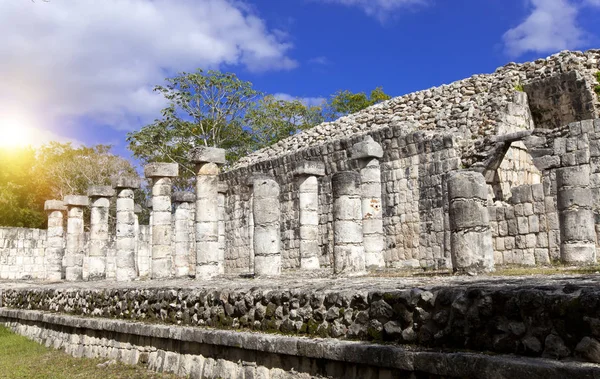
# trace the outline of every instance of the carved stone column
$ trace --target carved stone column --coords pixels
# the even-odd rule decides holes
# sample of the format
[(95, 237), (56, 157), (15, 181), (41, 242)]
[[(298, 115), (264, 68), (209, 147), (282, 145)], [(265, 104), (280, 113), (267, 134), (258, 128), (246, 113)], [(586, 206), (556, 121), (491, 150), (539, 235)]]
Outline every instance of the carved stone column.
[(49, 281), (57, 281), (62, 279), (63, 275), (63, 268), (62, 264), (64, 253), (64, 226), (63, 222), (64, 216), (63, 214), (67, 209), (63, 202), (58, 200), (49, 200), (45, 202), (44, 208), (48, 215), (48, 225), (46, 247), (44, 256), (45, 274), (45, 279)]
[(299, 247), (300, 259), (300, 268), (306, 270), (314, 270), (320, 268), (319, 257), (320, 252), (319, 245), (319, 188), (318, 177), (325, 175), (325, 167), (323, 162), (313, 161), (301, 161), (296, 166), (294, 172), (297, 182), (298, 187), (299, 209), (299, 221), (300, 243)]
[(254, 230), (254, 273), (258, 276), (276, 276), (281, 274), (281, 265), (282, 267), (281, 257), (280, 216), (279, 185), (274, 179), (255, 179), (253, 186), (254, 195), (253, 200)]
[(116, 246), (115, 267), (116, 280), (121, 281), (128, 281), (132, 280), (138, 276), (136, 258), (137, 237), (135, 207), (134, 190), (140, 187), (140, 182), (139, 178), (125, 177), (119, 177), (112, 182), (117, 191), (116, 219)]
[(90, 229), (89, 257), (88, 260), (88, 280), (101, 280), (106, 278), (106, 261), (109, 237), (109, 216), (110, 200), (115, 194), (114, 188), (108, 186), (93, 186), (88, 189), (88, 196), (91, 200)]
[(67, 226), (67, 233), (66, 248), (64, 257), (65, 277), (66, 281), (81, 281), (83, 278), (83, 267), (85, 240), (84, 239), (84, 207), (88, 207), (89, 201), (87, 196), (67, 195), (63, 200), (67, 208), (68, 213)]
[(224, 262), (220, 255), (218, 237), (218, 184), (219, 164), (226, 164), (225, 150), (211, 147), (198, 147), (190, 151), (189, 158), (196, 166), (197, 181), (196, 202), (196, 279), (210, 279), (222, 273)]
[(172, 224), (172, 207), (171, 203), (172, 185), (172, 178), (177, 177), (179, 169), (178, 164), (174, 163), (150, 163), (144, 167), (145, 176), (152, 179), (152, 253), (151, 276), (154, 279), (171, 277), (173, 268)]
[(360, 166), (362, 205), (363, 229), (363, 233), (365, 252), (365, 264), (367, 268), (385, 268), (384, 256), (385, 244), (385, 236), (383, 226), (381, 199), (382, 194), (381, 171), (379, 159), (383, 157), (383, 150), (380, 144), (374, 141), (369, 135), (363, 142), (358, 143), (353, 146), (351, 153), (352, 158), (357, 159)]
[(175, 207), (175, 239), (174, 262), (175, 277), (186, 277), (190, 275), (190, 255), (196, 253), (191, 251), (190, 234), (190, 220), (193, 214), (192, 208), (195, 207), (195, 194), (188, 192), (175, 192), (173, 195), (173, 200)]

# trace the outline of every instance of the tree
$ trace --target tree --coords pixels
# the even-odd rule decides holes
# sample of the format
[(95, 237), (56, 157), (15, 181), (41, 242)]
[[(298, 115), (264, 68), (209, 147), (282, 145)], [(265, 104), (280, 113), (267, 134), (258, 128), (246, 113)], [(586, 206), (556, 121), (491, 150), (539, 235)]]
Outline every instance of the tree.
[(251, 150), (256, 150), (277, 142), (302, 130), (308, 129), (322, 122), (322, 108), (318, 106), (308, 106), (297, 100), (288, 101), (277, 99), (273, 95), (268, 95), (259, 100), (251, 110), (249, 110), (246, 116), (246, 122), (251, 131), (251, 135), (252, 141)]
[(354, 93), (348, 90), (340, 90), (333, 95), (328, 103), (329, 113), (328, 117), (332, 120), (339, 118), (339, 117), (357, 112), (375, 104), (391, 99), (392, 97), (383, 92), (383, 87), (377, 87), (367, 96), (364, 92)]
[[(98, 145), (91, 147), (74, 147), (70, 144), (53, 142), (40, 148), (0, 149), (0, 225), (22, 227), (43, 228), (47, 222), (44, 210), (44, 201), (51, 199), (60, 199), (69, 194), (86, 194), (89, 186), (96, 185), (110, 185), (112, 176), (123, 175), (138, 175), (131, 163), (124, 159), (111, 153), (109, 145)], [(141, 205), (145, 203), (145, 193), (140, 189), (135, 195)]]
[(137, 158), (145, 162), (160, 161), (180, 163), (182, 179), (177, 182), (179, 187), (189, 186), (189, 181), (193, 176), (193, 169), (187, 159), (186, 153), (192, 148), (200, 145), (221, 147), (228, 150), (228, 158), (234, 160), (240, 156), (248, 153), (247, 147), (251, 140), (249, 131), (244, 128), (244, 116), (260, 93), (252, 88), (252, 83), (241, 80), (231, 73), (198, 70), (193, 73), (182, 73), (173, 78), (167, 79), (168, 84), (164, 86), (156, 86), (155, 91), (162, 93), (170, 104), (161, 111), (163, 117), (137, 131), (128, 134), (129, 147)]
[(39, 228), (45, 227), (46, 217), (43, 206), (45, 200), (51, 196), (51, 190), (45, 178), (45, 173), (36, 170), (36, 151), (31, 148), (18, 148), (14, 149), (0, 149), (0, 226)]
[(112, 154), (110, 145), (98, 145), (90, 147), (83, 146), (75, 148), (69, 143), (52, 142), (38, 149), (38, 159), (35, 169), (43, 173), (49, 182), (52, 198), (61, 199), (66, 195), (73, 194), (86, 194), (89, 186), (96, 185), (110, 185), (112, 177), (128, 175), (136, 176), (138, 175), (130, 162), (123, 158)]

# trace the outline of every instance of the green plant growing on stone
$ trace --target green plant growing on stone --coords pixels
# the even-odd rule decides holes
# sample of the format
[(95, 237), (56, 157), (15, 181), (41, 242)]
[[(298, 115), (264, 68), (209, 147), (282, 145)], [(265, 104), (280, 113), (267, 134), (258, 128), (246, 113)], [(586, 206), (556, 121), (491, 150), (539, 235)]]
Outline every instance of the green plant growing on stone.
[(524, 92), (524, 88), (522, 84), (520, 83), (519, 83), (514, 86), (515, 91), (522, 92)]

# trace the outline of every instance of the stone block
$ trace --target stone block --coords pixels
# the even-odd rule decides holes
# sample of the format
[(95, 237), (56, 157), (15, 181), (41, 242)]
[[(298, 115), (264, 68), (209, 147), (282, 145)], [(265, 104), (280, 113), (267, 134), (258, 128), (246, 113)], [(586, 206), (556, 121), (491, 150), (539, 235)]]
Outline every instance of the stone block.
[(350, 171), (343, 171), (337, 173), (333, 175), (332, 180), (332, 188), (334, 196), (338, 197), (343, 195), (356, 196), (361, 196), (361, 181), (360, 174), (356, 172)]
[(226, 154), (226, 150), (221, 148), (202, 146), (198, 146), (189, 151), (188, 158), (191, 162), (196, 163), (214, 163), (218, 164), (223, 165), (227, 163)]
[(115, 194), (115, 190), (110, 186), (90, 186), (87, 191), (87, 195), (90, 197), (113, 197)]
[(325, 164), (321, 161), (315, 161), (303, 160), (298, 162), (297, 162), (293, 170), (293, 176), (325, 176)]
[(450, 214), (450, 226), (451, 230), (456, 230), (477, 227), (489, 227), (489, 214), (486, 205), (478, 201), (470, 201), (456, 200), (451, 203), (449, 208)]
[(559, 212), (570, 208), (576, 207), (583, 208), (592, 208), (593, 199), (589, 188), (574, 187), (572, 188), (564, 188), (560, 190), (557, 199), (557, 205)]
[(89, 200), (87, 196), (77, 195), (68, 195), (64, 197), (63, 201), (66, 206), (81, 207), (85, 207), (89, 205)]
[(120, 177), (114, 177), (112, 180), (112, 186), (117, 189), (135, 189), (140, 188), (141, 184), (141, 181), (139, 177), (118, 176)]
[(563, 242), (572, 241), (596, 241), (596, 235), (594, 225), (594, 217), (593, 210), (583, 209), (581, 210), (565, 211), (561, 212), (559, 218), (560, 218), (561, 238)]
[(217, 186), (219, 187), (217, 189), (218, 193), (223, 193), (221, 194), (227, 193), (229, 187), (227, 183), (225, 182), (218, 182)]
[(66, 211), (67, 209), (63, 201), (57, 200), (46, 200), (44, 204), (44, 210), (49, 212), (54, 211)]
[(448, 197), (450, 201), (457, 199), (479, 199), (487, 201), (488, 193), (488, 187), (482, 174), (474, 171), (453, 171), (448, 174), (447, 180), (448, 190)]
[(177, 177), (179, 172), (179, 165), (176, 163), (155, 162), (147, 164), (144, 168), (144, 173), (145, 177), (150, 178), (164, 178)]
[(172, 197), (172, 201), (176, 203), (192, 203), (196, 201), (196, 197), (194, 193), (186, 191), (178, 191), (173, 193)]
[(561, 261), (566, 264), (589, 264), (591, 265), (596, 264), (596, 247), (594, 243), (562, 243), (560, 248), (561, 256)]
[(367, 136), (364, 141), (355, 144), (351, 149), (351, 154), (350, 154), (353, 159), (378, 158), (383, 158), (383, 149), (381, 145), (373, 140), (371, 136)]
[(589, 165), (583, 165), (579, 166), (556, 169), (556, 180), (557, 188), (568, 187), (585, 187), (589, 186), (590, 180), (590, 170)]

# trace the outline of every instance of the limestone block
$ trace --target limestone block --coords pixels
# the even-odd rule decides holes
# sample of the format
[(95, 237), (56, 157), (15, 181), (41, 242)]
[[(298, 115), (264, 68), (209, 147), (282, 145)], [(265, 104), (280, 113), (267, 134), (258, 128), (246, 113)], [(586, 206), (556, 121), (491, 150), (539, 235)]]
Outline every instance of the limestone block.
[(339, 172), (333, 175), (332, 180), (332, 187), (333, 193), (338, 195), (338, 197), (343, 196), (341, 195), (359, 196), (361, 195), (361, 181), (360, 174), (355, 172), (347, 171), (342, 171), (344, 172)]
[(196, 197), (194, 193), (186, 191), (178, 191), (173, 193), (172, 198), (173, 202), (178, 203), (192, 203), (196, 201)]
[(144, 173), (145, 177), (150, 178), (164, 178), (177, 177), (179, 172), (179, 165), (176, 163), (155, 162), (147, 164), (144, 168)]
[(218, 182), (218, 187), (217, 189), (218, 193), (222, 193), (223, 194), (227, 193), (227, 192), (229, 188), (228, 184), (225, 182)]
[(487, 206), (483, 203), (479, 201), (474, 201), (462, 200), (465, 198), (460, 198), (460, 200), (456, 200), (450, 203), (449, 207), (451, 216), (450, 219), (450, 224), (451, 230), (457, 230), (466, 228), (483, 227), (489, 227), (489, 214), (487, 210)]
[(459, 232), (451, 234), (452, 254), (452, 262), (455, 272), (470, 272), (471, 270), (478, 271), (489, 271), (494, 265), (494, 259), (491, 232)]
[(448, 174), (447, 182), (448, 186), (448, 197), (450, 201), (461, 198), (468, 199), (473, 199), (473, 198), (487, 201), (488, 189), (484, 177), (480, 173), (472, 171), (453, 171)]
[(89, 205), (89, 200), (87, 196), (77, 195), (66, 195), (63, 200), (64, 204), (68, 206), (79, 207), (85, 207)]
[(360, 142), (354, 145), (351, 150), (351, 154), (350, 154), (353, 159), (376, 158), (383, 158), (383, 149), (381, 145), (373, 140), (373, 137), (367, 136), (363, 142)]
[(87, 195), (90, 197), (105, 197), (109, 198), (114, 196), (115, 194), (115, 190), (110, 186), (90, 186), (87, 191)]
[(596, 264), (596, 248), (595, 244), (585, 243), (562, 243), (560, 248), (561, 256), (561, 262), (568, 264)]
[(334, 245), (334, 273), (345, 275), (359, 275), (363, 273), (366, 267), (364, 246), (360, 245)]
[(46, 200), (44, 206), (44, 210), (49, 212), (56, 211), (66, 211), (67, 209), (63, 201), (57, 200)]
[(126, 188), (131, 189), (135, 189), (140, 188), (141, 182), (140, 178), (138, 177), (118, 176), (120, 177), (114, 177), (112, 180), (112, 184), (113, 188), (118, 189), (124, 189)]
[(325, 176), (325, 164), (321, 161), (315, 161), (303, 160), (298, 162), (297, 162), (293, 170), (293, 176)]
[(590, 183), (590, 170), (589, 165), (582, 165), (578, 166), (558, 169), (556, 171), (556, 182), (557, 188), (568, 187), (588, 187)]
[(219, 164), (223, 165), (227, 163), (226, 156), (226, 150), (220, 148), (204, 146), (199, 146), (192, 149), (188, 154), (188, 158), (191, 162), (196, 163), (212, 163)]
[(557, 206), (559, 211), (565, 210), (574, 207), (592, 208), (593, 199), (589, 188), (575, 187), (569, 187), (560, 189), (560, 196), (557, 197)]
[(559, 217), (561, 226), (561, 239), (564, 241), (585, 241), (592, 242), (596, 240), (596, 235), (594, 225), (594, 217), (592, 209), (581, 209), (579, 210), (568, 210), (561, 212)]

